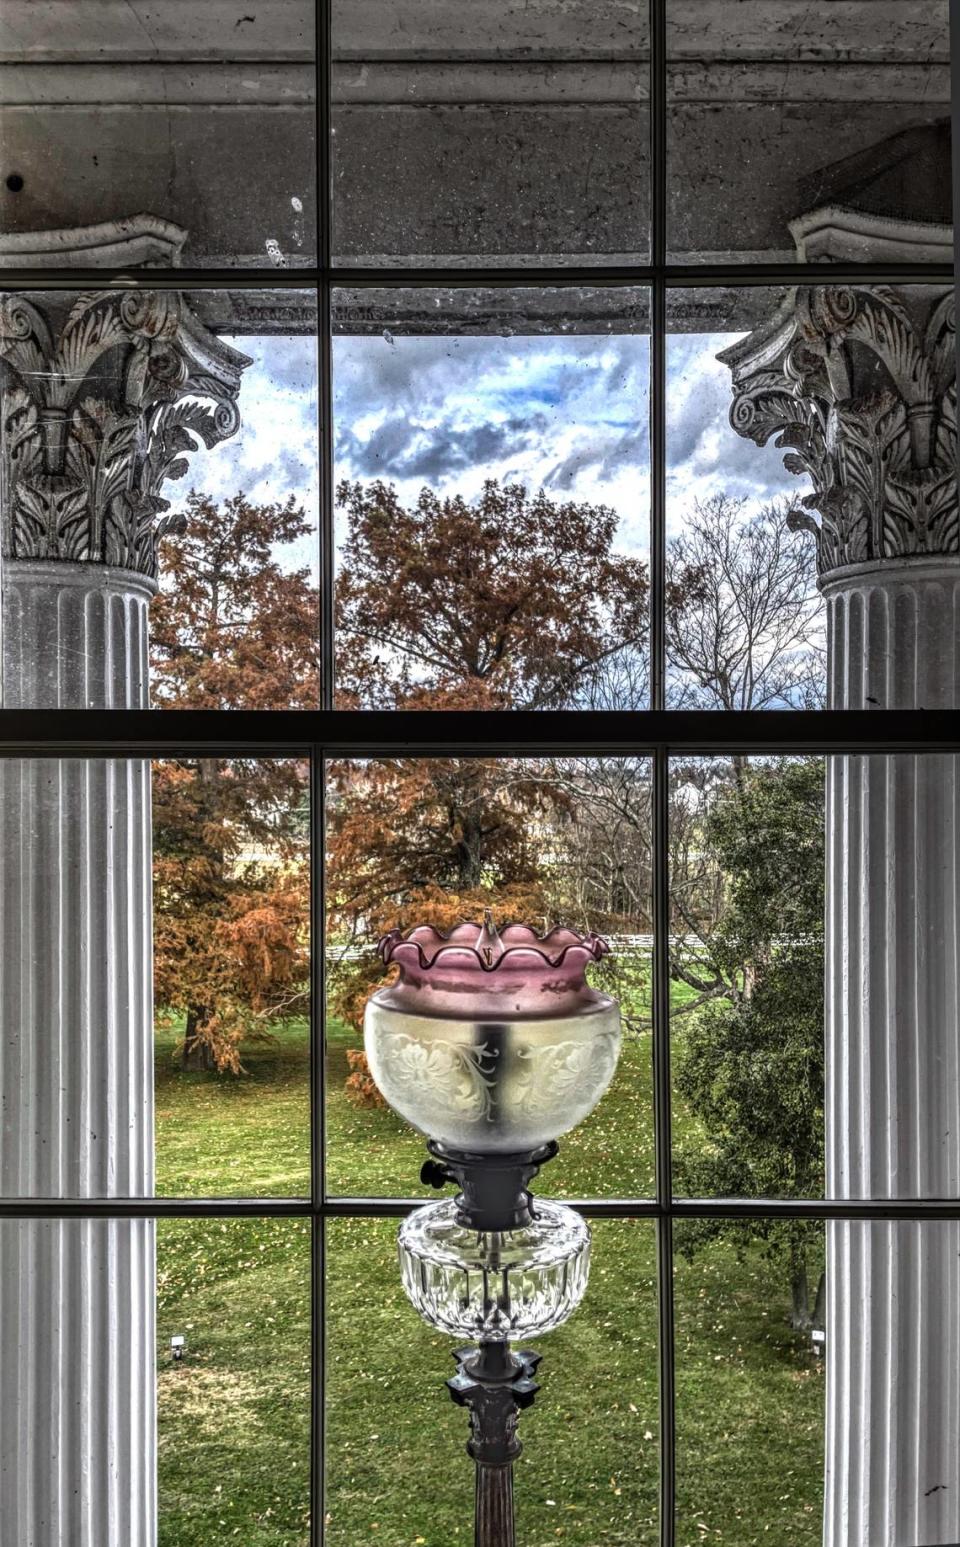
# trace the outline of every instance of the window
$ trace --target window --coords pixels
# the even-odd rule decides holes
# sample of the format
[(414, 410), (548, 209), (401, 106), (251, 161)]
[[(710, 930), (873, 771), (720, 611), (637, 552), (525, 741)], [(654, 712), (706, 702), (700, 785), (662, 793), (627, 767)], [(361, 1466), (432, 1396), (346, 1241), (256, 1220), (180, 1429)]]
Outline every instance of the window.
[[(579, 1205), (595, 1227), (595, 1274), (579, 1316), (549, 1340), (517, 1490), (522, 1540), (684, 1547), (700, 1541), (949, 1547), (958, 1542), (960, 1124), (957, 728), (959, 592), (947, 5), (639, 0), (438, 0), (36, 6), (1, 0), (3, 751), (0, 760), (0, 1469), (12, 1547), (467, 1541), (471, 1503), (462, 1416), (440, 1399), (450, 1355), (404, 1302), (393, 1260), (395, 1223), (420, 1197), (420, 1138), (344, 1091), (365, 1078), (351, 1024), (376, 928), (404, 906), (570, 909), (617, 934), (629, 1037), (614, 1089), (538, 1183)], [(457, 827), (461, 868), (434, 862)], [(465, 813), (481, 811), (476, 846), (462, 842)]]

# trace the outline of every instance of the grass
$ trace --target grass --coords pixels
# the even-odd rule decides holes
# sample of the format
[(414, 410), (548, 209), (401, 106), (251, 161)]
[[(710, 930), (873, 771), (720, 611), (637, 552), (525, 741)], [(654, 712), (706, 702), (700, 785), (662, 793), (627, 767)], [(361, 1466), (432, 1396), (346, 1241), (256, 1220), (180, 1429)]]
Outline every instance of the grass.
[[(306, 1547), (308, 1536), (309, 1233), (306, 1221), (165, 1221), (158, 1227), (161, 1547), (240, 1542), (245, 1547)], [(820, 1542), (823, 1370), (785, 1323), (784, 1276), (752, 1247), (741, 1261), (730, 1235), (675, 1265), (679, 1547), (711, 1542), (741, 1547), (773, 1541), (808, 1547)], [(332, 1220), (327, 1229), (327, 1540), (331, 1547), (450, 1547), (471, 1542), (472, 1476), (464, 1450), (466, 1419), (442, 1391), (453, 1345), (418, 1322), (398, 1286), (392, 1221)], [(657, 1347), (654, 1231), (648, 1221), (599, 1221), (595, 1228), (594, 1266), (587, 1300), (569, 1324), (543, 1341), (542, 1395), (521, 1423), (527, 1447), (516, 1469), (519, 1536), (525, 1547), (653, 1547), (657, 1540)], [(272, 1047), (250, 1053), (243, 1081), (177, 1073), (170, 1065), (171, 1036), (158, 1042), (158, 1190), (163, 1193), (286, 1194), (305, 1192), (308, 1174), (308, 1060), (305, 1027), (291, 1024)], [(653, 1189), (650, 1038), (629, 1042), (614, 1085), (596, 1113), (568, 1140), (543, 1180), (551, 1195), (643, 1194)], [(342, 1092), (351, 1033), (337, 1026), (328, 1045), (328, 1186), (352, 1194), (417, 1194), (423, 1142), (389, 1112), (354, 1109)], [(185, 1332), (190, 1346), (183, 1365), (171, 1364), (167, 1348), (173, 1332)], [(683, 1112), (676, 1113), (677, 1144), (703, 1142)]]

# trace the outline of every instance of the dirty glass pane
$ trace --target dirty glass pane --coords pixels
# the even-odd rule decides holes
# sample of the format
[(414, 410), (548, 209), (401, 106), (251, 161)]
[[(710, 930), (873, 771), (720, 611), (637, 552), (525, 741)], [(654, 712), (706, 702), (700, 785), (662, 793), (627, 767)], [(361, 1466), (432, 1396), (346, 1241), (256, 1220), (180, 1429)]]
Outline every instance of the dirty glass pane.
[[(602, 933), (612, 950), (588, 972), (593, 987), (618, 999), (623, 1039), (613, 1080), (593, 1111), (562, 1139), (559, 1156), (545, 1167), (537, 1188), (549, 1196), (651, 1196), (653, 1189), (653, 1149), (650, 979), (650, 764), (641, 758), (452, 759), (338, 760), (327, 765), (327, 1015), (325, 1027), (327, 1183), (330, 1193), (352, 1196), (409, 1196), (418, 1192), (425, 1137), (387, 1105), (372, 1076), (364, 1051), (363, 1026), (365, 1000), (389, 975), (375, 949), (380, 934), (428, 921), (446, 930), (462, 919), (479, 921), (487, 907), (499, 923), (528, 922), (539, 933), (557, 924)], [(481, 1132), (491, 1112), (485, 1100), (471, 1109)]]
[[(834, 756), (677, 758), (671, 763), (671, 1029), (675, 1192), (685, 1197), (957, 1199), (960, 1162), (955, 1115), (960, 1105), (960, 1074), (956, 1048), (958, 931), (955, 754)], [(858, 649), (860, 597), (850, 599), (850, 663), (837, 663), (855, 709), (888, 670), (880, 608), (875, 608), (873, 653)], [(899, 595), (889, 608), (898, 628), (922, 607), (922, 598)]]
[(338, 262), (370, 265), (409, 264), (463, 265), (643, 261), (648, 253), (648, 33), (646, 0), (550, 0), (530, 6), (518, 0), (481, 0), (466, 7), (454, 0), (425, 5), (414, 0), (384, 5), (377, 0), (334, 0), (333, 16), (333, 251)]
[(5, 0), (0, 13), (0, 231), (0, 266), (307, 267), (317, 261), (314, 6), (310, 0), (268, 0), (253, 7), (236, 0), (154, 6), (117, 0), (64, 5)]
[(643, 289), (615, 287), (596, 289), (338, 290), (334, 299), (334, 357), (337, 554), (336, 602), (338, 703), (344, 707), (639, 708), (648, 694), (648, 295)]
[(246, 1547), (310, 1547), (310, 1223), (307, 1219), (162, 1220), (157, 1223), (156, 1381), (158, 1478), (158, 1547), (207, 1547), (210, 1542), (243, 1542)]
[(673, 1181), (678, 1196), (819, 1198), (824, 1194), (825, 1150), (824, 1095), (825, 762), (819, 757), (750, 758), (676, 758), (670, 765), (670, 862), (671, 902), (670, 967)]
[[(817, 587), (816, 545), (812, 534), (795, 526), (807, 497), (815, 498), (810, 473), (830, 479), (829, 458), (801, 463), (796, 442), (777, 443), (807, 413), (811, 442), (816, 441), (816, 402), (793, 391), (786, 333), (779, 355), (781, 390), (777, 392), (764, 342), (794, 318), (797, 336), (804, 323), (795, 291), (771, 287), (716, 287), (668, 291), (666, 352), (667, 698), (669, 707), (732, 710), (822, 707), (825, 690), (825, 605)], [(862, 390), (866, 398), (873, 391), (874, 377), (868, 373)]]
[[(725, 1221), (684, 1219), (675, 1223), (676, 1454), (677, 1480), (675, 1535), (677, 1547), (697, 1547), (710, 1540), (746, 1547), (772, 1540), (819, 1547), (823, 1540), (826, 1285), (823, 1222), (759, 1220), (754, 1229)], [(848, 1419), (861, 1439), (864, 1408), (857, 1400)], [(936, 1539), (923, 1536), (887, 1537), (878, 1538), (900, 1544)]]
[(0, 302), (0, 354), (3, 558), (3, 675), (6, 707), (127, 708), (314, 708), (319, 702), (318, 490), (316, 292), (308, 290), (142, 290), (13, 292)]
[[(864, 608), (910, 594), (905, 576), (927, 559), (930, 618), (949, 605), (934, 580), (948, 575), (957, 497), (953, 285), (942, 280), (927, 284), (827, 283), (794, 287), (694, 287), (668, 292), (666, 431), (668, 701), (671, 706), (728, 710), (819, 708), (827, 703), (827, 656), (843, 666), (846, 578)], [(952, 656), (932, 645), (921, 676), (899, 642), (868, 692), (873, 707), (952, 707)], [(855, 707), (857, 686), (836, 676), (831, 707)], [(876, 586), (865, 577), (880, 563)], [(866, 648), (857, 636), (850, 650)]]
[(950, 76), (947, 0), (857, 0), (811, 5), (799, 0), (668, 0), (668, 253), (677, 262), (876, 261), (905, 259), (951, 261)]
[(111, 1197), (304, 1195), (309, 1189), (309, 811), (306, 764), (297, 759), (182, 757), (153, 762), (138, 758), (0, 759), (0, 914), (10, 937), (0, 962), (0, 1197), (95, 1198)]

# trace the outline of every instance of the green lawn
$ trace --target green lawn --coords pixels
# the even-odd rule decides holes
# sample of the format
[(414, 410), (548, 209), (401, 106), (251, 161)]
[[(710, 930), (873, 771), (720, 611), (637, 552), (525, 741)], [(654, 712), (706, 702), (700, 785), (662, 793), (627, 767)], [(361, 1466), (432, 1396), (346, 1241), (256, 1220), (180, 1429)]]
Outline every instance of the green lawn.
[[(247, 1547), (305, 1547), (308, 1497), (309, 1236), (306, 1221), (177, 1221), (159, 1225), (159, 1332), (161, 1443), (161, 1547), (241, 1542)], [(818, 1543), (823, 1396), (821, 1368), (786, 1325), (783, 1277), (754, 1250), (741, 1263), (729, 1239), (676, 1266), (679, 1547), (714, 1541), (737, 1547), (774, 1541), (804, 1547)], [(327, 1228), (327, 1541), (334, 1547), (443, 1547), (471, 1541), (472, 1475), (463, 1449), (467, 1421), (442, 1390), (453, 1344), (420, 1324), (398, 1286), (392, 1221), (338, 1220)], [(528, 1446), (518, 1465), (517, 1506), (522, 1547), (652, 1547), (657, 1539), (656, 1289), (653, 1226), (644, 1222), (603, 1221), (596, 1224), (593, 1273), (587, 1300), (570, 1323), (543, 1341), (542, 1394), (521, 1425)], [(290, 1194), (307, 1190), (308, 1061), (305, 1028), (293, 1024), (272, 1047), (247, 1054), (244, 1080), (180, 1074), (171, 1067), (171, 1037), (158, 1042), (158, 1190), (163, 1193)], [(649, 1036), (627, 1043), (615, 1085), (542, 1178), (544, 1191), (557, 1196), (649, 1193), (653, 1167)], [(329, 1041), (328, 1180), (332, 1192), (417, 1194), (423, 1142), (389, 1112), (356, 1110), (342, 1094), (351, 1035), (339, 1027)], [(190, 1349), (182, 1365), (169, 1362), (169, 1337), (183, 1331)], [(701, 1142), (682, 1112), (675, 1113), (677, 1144)]]

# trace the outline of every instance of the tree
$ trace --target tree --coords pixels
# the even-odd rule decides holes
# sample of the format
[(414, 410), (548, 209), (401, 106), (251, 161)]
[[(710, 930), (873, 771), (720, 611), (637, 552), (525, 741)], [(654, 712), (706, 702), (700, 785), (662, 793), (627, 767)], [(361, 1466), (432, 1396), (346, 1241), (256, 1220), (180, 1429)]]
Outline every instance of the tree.
[(339, 684), (342, 704), (410, 706), (432, 695), (459, 692), (475, 707), (547, 708), (575, 704), (590, 679), (616, 658), (645, 646), (647, 623), (647, 571), (643, 562), (612, 550), (618, 518), (608, 507), (553, 501), (542, 491), (531, 496), (523, 486), (488, 481), (473, 505), (458, 495), (443, 498), (425, 487), (412, 510), (404, 507), (392, 485), (341, 482), (336, 497), (348, 520), (336, 591), (336, 620), (341, 642)]
[[(268, 1036), (272, 1019), (301, 1011), (307, 1003), (308, 829), (303, 767), (294, 759), (199, 758), (157, 761), (153, 779), (155, 940), (155, 991), (158, 1008), (184, 1016), (183, 1067), (240, 1071), (242, 1039)], [(319, 702), (318, 594), (304, 570), (283, 570), (275, 551), (308, 535), (311, 528), (292, 498), (281, 504), (253, 505), (241, 493), (218, 506), (206, 496), (192, 491), (185, 503), (185, 534), (161, 550), (161, 588), (152, 608), (151, 663), (155, 700), (170, 708), (310, 708)]]
[(277, 560), (277, 549), (310, 537), (313, 529), (291, 495), (284, 503), (254, 505), (241, 492), (218, 506), (207, 496), (192, 490), (185, 501), (183, 533), (160, 549), (160, 590), (151, 607), (151, 678), (153, 702), (172, 708), (315, 708), (319, 706), (319, 596), (305, 569), (284, 570)]
[[(822, 1192), (824, 1073), (823, 1033), (824, 841), (822, 759), (786, 759), (749, 768), (741, 787), (731, 786), (715, 800), (704, 831), (727, 885), (726, 903), (710, 944), (713, 970), (726, 985), (725, 995), (701, 1006), (688, 1021), (685, 1038), (677, 1043), (675, 1086), (703, 1127), (704, 1139), (677, 1157), (676, 1175), (680, 1189), (693, 1196), (814, 1197)], [(822, 1314), (823, 1280), (811, 1313), (807, 1266), (819, 1227), (804, 1220), (749, 1222), (742, 1227), (744, 1237), (761, 1236), (770, 1255), (787, 1256), (795, 1327), (807, 1327)], [(682, 1228), (679, 1245), (690, 1254), (722, 1227), (717, 1221), (698, 1221)]]
[(822, 607), (815, 585), (814, 545), (787, 527), (787, 507), (773, 502), (752, 517), (746, 514), (747, 501), (720, 493), (705, 501), (694, 501), (679, 531), (668, 543), (667, 573), (678, 602), (667, 610), (668, 659), (674, 670), (673, 696), (677, 707), (693, 706), (732, 710), (823, 706)]

